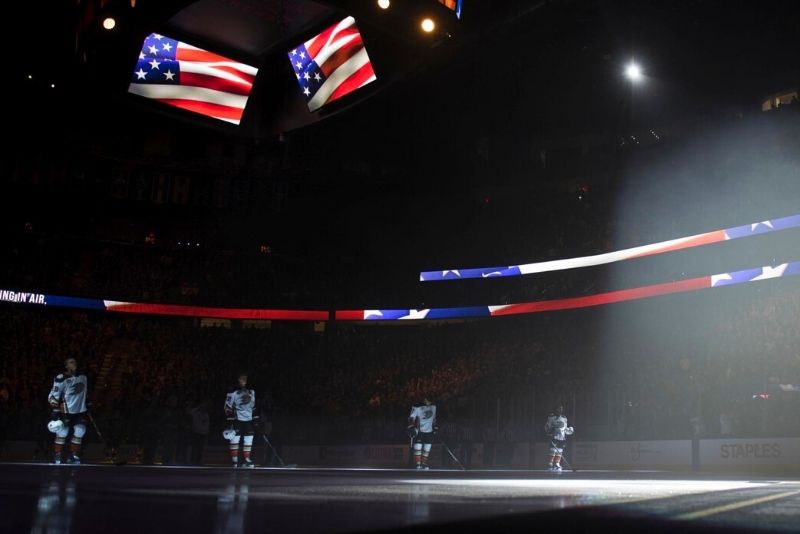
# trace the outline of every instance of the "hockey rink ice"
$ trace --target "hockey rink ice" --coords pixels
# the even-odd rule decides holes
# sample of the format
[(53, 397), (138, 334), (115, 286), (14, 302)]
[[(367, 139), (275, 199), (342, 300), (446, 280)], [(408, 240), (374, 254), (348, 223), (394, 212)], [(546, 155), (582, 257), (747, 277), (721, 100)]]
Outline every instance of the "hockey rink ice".
[(253, 469), (87, 465), (0, 464), (0, 532), (163, 532), (195, 533), (258, 532), (353, 532), (390, 531), (398, 529), (485, 532), (532, 531), (553, 527), (563, 531), (594, 531), (721, 532), (762, 530), (797, 531), (800, 508), (800, 479), (730, 477), (656, 472), (585, 471), (554, 473), (543, 471), (478, 471), (343, 469)]

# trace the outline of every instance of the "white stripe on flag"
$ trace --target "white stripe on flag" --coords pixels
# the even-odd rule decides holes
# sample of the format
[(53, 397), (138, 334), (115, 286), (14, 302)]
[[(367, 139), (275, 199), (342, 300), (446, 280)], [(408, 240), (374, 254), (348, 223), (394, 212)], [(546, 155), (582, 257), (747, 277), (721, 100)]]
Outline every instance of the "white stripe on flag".
[[(181, 72), (207, 75), (252, 86), (252, 82), (248, 79), (243, 78), (227, 71), (221, 69), (215, 68), (218, 64), (187, 61), (180, 61), (180, 68)], [(229, 65), (235, 67), (239, 64), (231, 63)]]
[(635, 257), (647, 253), (670, 247), (698, 237), (702, 234), (651, 244), (626, 249), (592, 256), (588, 256), (534, 263), (528, 264), (524, 264), (519, 266), (521, 274), (530, 274), (560, 270), (593, 266), (602, 265), (619, 261)]
[[(352, 16), (348, 16), (337, 24), (335, 28), (331, 33), (329, 39), (335, 37), (338, 32), (355, 24), (355, 20)], [(319, 34), (303, 44), (308, 51), (313, 43), (319, 38), (321, 34)], [(321, 49), (327, 46), (327, 42), (322, 48)]]
[(321, 68), (328, 59), (341, 48), (355, 39), (359, 38), (359, 34), (351, 34), (329, 43), (324, 46), (313, 59), (316, 64)]
[(332, 73), (326, 80), (308, 104), (310, 111), (314, 111), (322, 106), (336, 89), (359, 69), (370, 61), (365, 48), (362, 49)]
[(219, 120), (228, 122), (237, 125), (241, 124), (239, 120), (232, 119), (223, 117), (211, 116), (211, 117)]
[(180, 85), (152, 85), (131, 83), (128, 92), (149, 98), (156, 99), (172, 99), (191, 100), (216, 104), (242, 109), (246, 106), (247, 96), (236, 95), (229, 93), (211, 89), (184, 86)]
[[(233, 61), (227, 61), (225, 62), (207, 62), (207, 64), (217, 66), (229, 66), (248, 74), (255, 76), (257, 73), (258, 69), (249, 65)], [(217, 54), (201, 48), (196, 47), (182, 41), (178, 41), (178, 46), (180, 49), (200, 51), (219, 57), (225, 57), (220, 54)], [(185, 60), (180, 60), (182, 66)]]
[(184, 60), (180, 60), (181, 69), (186, 63), (201, 65), (205, 65), (211, 67), (231, 67), (246, 74), (254, 76), (258, 73), (258, 69), (245, 64), (232, 61), (222, 61), (208, 62)]
[(372, 75), (372, 76), (363, 82), (359, 87), (360, 88), (372, 82), (377, 80), (377, 79), (375, 75)]

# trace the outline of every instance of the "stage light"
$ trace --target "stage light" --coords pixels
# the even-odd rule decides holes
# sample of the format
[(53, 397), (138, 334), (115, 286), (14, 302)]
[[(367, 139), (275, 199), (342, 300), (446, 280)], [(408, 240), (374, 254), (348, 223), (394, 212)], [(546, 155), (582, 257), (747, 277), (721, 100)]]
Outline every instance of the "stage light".
[(115, 28), (116, 24), (115, 18), (111, 17), (107, 17), (103, 20), (102, 24), (103, 28), (107, 30), (111, 30)]
[(628, 79), (633, 82), (637, 82), (641, 80), (643, 76), (640, 66), (634, 62), (632, 62), (625, 68), (625, 74)]
[(33, 77), (30, 73), (27, 77), (27, 79), (32, 80), (33, 78)]
[(382, 9), (388, 9), (390, 6), (390, 0), (378, 0), (377, 5)]
[(421, 27), (424, 32), (428, 33), (432, 32), (435, 28), (435, 24), (433, 20), (429, 18), (424, 18), (421, 23)]
[(55, 84), (53, 83), (50, 84), (51, 89), (54, 89), (55, 88)]

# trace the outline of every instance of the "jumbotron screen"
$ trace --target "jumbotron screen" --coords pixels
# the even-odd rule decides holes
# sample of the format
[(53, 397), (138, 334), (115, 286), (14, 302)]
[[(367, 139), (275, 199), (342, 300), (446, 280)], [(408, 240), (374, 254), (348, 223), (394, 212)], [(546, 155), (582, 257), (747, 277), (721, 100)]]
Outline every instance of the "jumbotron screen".
[(372, 82), (377, 79), (366, 49), (353, 17), (347, 17), (288, 52), (289, 58), (300, 88), (306, 100), (309, 110), (313, 112), (325, 105), (346, 95)]
[(258, 69), (157, 33), (151, 33), (145, 39), (133, 72), (128, 92), (209, 117), (238, 125), (242, 118)]
[(440, 4), (441, 4), (455, 12), (457, 17), (459, 20), (461, 16), (462, 4), (462, 0), (438, 0)]

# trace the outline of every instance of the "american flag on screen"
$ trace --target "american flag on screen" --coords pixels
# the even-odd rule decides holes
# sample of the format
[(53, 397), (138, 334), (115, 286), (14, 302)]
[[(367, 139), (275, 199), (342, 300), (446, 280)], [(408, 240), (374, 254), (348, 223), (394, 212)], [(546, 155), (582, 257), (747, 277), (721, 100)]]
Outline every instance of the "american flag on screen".
[(207, 51), (153, 32), (145, 40), (132, 76), (129, 92), (210, 117), (236, 124), (240, 123), (257, 72), (256, 68)]
[(310, 111), (315, 111), (325, 105), (377, 79), (361, 36), (357, 28), (353, 17), (348, 17), (287, 53), (296, 77)]

